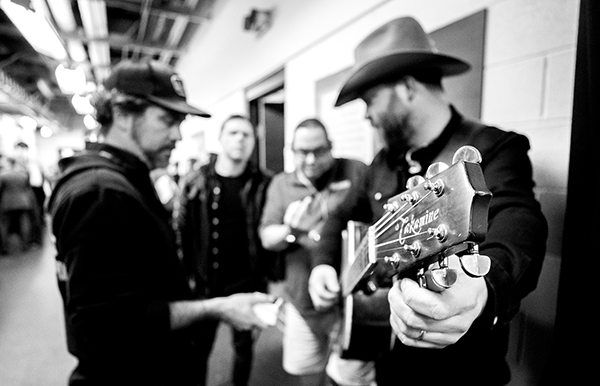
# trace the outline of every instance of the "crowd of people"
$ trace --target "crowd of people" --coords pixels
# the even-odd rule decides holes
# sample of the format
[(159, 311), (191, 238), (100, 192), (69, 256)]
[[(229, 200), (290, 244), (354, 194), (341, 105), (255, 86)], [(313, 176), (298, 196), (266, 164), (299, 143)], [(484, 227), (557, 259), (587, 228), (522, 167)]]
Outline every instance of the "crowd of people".
[[(160, 183), (174, 147), (181, 138), (178, 126), (188, 114), (207, 118), (211, 115), (187, 103), (182, 81), (172, 68), (156, 61), (123, 61), (115, 67), (94, 100), (96, 118), (101, 126), (100, 141), (86, 144), (85, 151), (60, 161), (61, 175), (54, 187), (48, 205), (57, 252), (57, 276), (63, 302), (69, 352), (79, 360), (69, 379), (69, 385), (130, 384), (163, 385), (206, 385), (209, 358), (220, 322), (233, 328), (232, 383), (246, 386), (250, 379), (255, 341), (261, 329), (270, 325), (256, 310), (277, 301), (267, 286), (272, 281), (283, 282), (283, 369), (307, 385), (374, 385), (419, 384), (506, 385), (511, 378), (506, 359), (509, 322), (519, 309), (520, 300), (535, 289), (545, 253), (547, 225), (533, 193), (534, 184), (527, 137), (465, 118), (446, 97), (441, 79), (469, 70), (468, 62), (437, 52), (417, 21), (409, 17), (392, 20), (369, 34), (355, 49), (356, 62), (337, 97), (336, 107), (360, 97), (366, 104), (366, 116), (384, 144), (369, 166), (353, 159), (335, 158), (326, 126), (316, 116), (301, 121), (294, 130), (291, 142), (295, 170), (274, 174), (252, 163), (257, 130), (245, 115), (232, 115), (222, 123), (219, 135), (221, 152), (172, 183)], [(486, 238), (479, 246), (479, 253), (488, 257), (492, 264), (487, 275), (468, 275), (458, 268), (456, 282), (443, 292), (431, 291), (410, 274), (389, 283), (386, 305), (394, 343), (391, 349), (369, 359), (343, 356), (339, 348), (342, 302), (339, 280), (343, 230), (349, 220), (372, 224), (383, 215), (385, 202), (403, 191), (410, 176), (423, 175), (430, 164), (441, 160), (450, 164), (453, 153), (465, 143), (476, 147), (482, 155), (481, 168), (491, 195)]]
[(23, 252), (40, 245), (42, 241), (43, 229), (45, 225), (44, 210), (44, 202), (46, 195), (43, 184), (45, 180), (41, 168), (29, 159), (29, 146), (24, 142), (20, 141), (15, 144), (13, 151), (10, 155), (0, 154), (0, 253), (5, 255)]

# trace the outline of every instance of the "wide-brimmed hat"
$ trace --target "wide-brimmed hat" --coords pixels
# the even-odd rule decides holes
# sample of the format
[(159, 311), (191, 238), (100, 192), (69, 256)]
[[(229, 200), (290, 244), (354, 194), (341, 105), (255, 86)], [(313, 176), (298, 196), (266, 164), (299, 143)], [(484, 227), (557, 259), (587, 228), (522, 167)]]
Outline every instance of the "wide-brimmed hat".
[(336, 100), (335, 106), (340, 106), (359, 97), (361, 93), (382, 81), (389, 80), (395, 75), (401, 76), (413, 72), (425, 73), (429, 71), (436, 71), (442, 76), (457, 75), (470, 69), (470, 65), (461, 59), (448, 55), (438, 53), (433, 42), (425, 32), (419, 23), (413, 17), (402, 17), (390, 21), (369, 34), (355, 49), (355, 63)]
[(125, 60), (118, 63), (104, 83), (105, 90), (116, 90), (122, 93), (139, 97), (169, 110), (184, 114), (189, 114), (204, 117), (211, 117), (208, 113), (187, 103), (186, 96), (182, 81), (178, 74), (169, 66), (161, 62), (154, 60), (145, 60), (139, 61)]

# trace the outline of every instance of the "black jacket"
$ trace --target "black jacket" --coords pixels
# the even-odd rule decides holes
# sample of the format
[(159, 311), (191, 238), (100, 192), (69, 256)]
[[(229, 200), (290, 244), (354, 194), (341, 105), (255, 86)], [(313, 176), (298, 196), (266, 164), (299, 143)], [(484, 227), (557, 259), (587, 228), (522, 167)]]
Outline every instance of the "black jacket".
[[(176, 224), (184, 264), (195, 288), (196, 296), (203, 297), (214, 297), (214, 290), (210, 285), (211, 264), (210, 253), (211, 221), (209, 207), (213, 198), (212, 192), (220, 186), (215, 172), (216, 155), (212, 154), (208, 163), (189, 173), (183, 179), (181, 193), (179, 198)], [(262, 170), (249, 162), (245, 172), (248, 178), (240, 194), (246, 215), (247, 245), (250, 262), (250, 270), (247, 276), (252, 283), (251, 288), (245, 287), (244, 292), (248, 290), (257, 291), (267, 291), (267, 280), (280, 278), (281, 273), (275, 271), (278, 254), (268, 251), (263, 248), (258, 235), (258, 226), (265, 200), (266, 190), (272, 178), (272, 172)]]
[[(408, 347), (396, 341), (393, 353), (381, 358), (377, 369), (379, 385), (416, 381), (435, 385), (437, 381), (452, 384), (473, 384), (500, 385), (508, 382), (510, 375), (505, 359), (508, 341), (509, 323), (518, 310), (522, 299), (536, 287), (546, 250), (547, 224), (533, 191), (534, 186), (531, 163), (528, 156), (529, 142), (525, 136), (467, 120), (452, 108), (452, 118), (440, 137), (427, 147), (414, 153), (412, 157), (422, 164), (422, 174), (433, 161), (442, 161), (450, 165), (454, 151), (464, 144), (474, 145), (481, 153), (483, 158), (481, 166), (487, 186), (493, 195), (489, 208), (487, 236), (480, 246), (480, 253), (489, 256), (492, 262), (491, 270), (485, 277), (489, 291), (488, 303), (484, 313), (457, 343), (442, 350), (427, 350)], [(340, 230), (345, 228), (348, 219), (371, 223), (383, 215), (383, 206), (389, 198), (405, 190), (405, 182), (410, 175), (404, 154), (390, 154), (385, 149), (376, 155), (363, 182), (351, 191), (341, 210), (329, 218), (321, 236), (320, 253), (314, 255), (313, 267), (323, 262), (339, 267)], [(400, 362), (407, 371), (402, 377), (393, 374)]]
[(63, 300), (69, 351), (80, 361), (71, 378), (71, 384), (147, 384), (151, 385), (190, 384), (188, 377), (193, 369), (189, 359), (192, 342), (184, 329), (174, 332), (170, 330), (169, 301), (192, 298), (177, 256), (175, 238), (168, 221), (168, 214), (156, 196), (146, 165), (133, 155), (107, 145), (89, 144), (87, 152), (63, 161), (63, 176), (58, 181), (49, 200), (49, 212), (52, 217), (52, 231), (56, 240), (59, 287)]

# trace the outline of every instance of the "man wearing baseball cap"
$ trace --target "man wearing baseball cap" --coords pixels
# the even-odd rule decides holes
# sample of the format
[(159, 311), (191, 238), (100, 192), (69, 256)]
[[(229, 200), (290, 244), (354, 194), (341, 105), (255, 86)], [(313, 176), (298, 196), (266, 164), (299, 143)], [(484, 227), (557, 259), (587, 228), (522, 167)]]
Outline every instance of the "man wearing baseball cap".
[(207, 113), (187, 103), (181, 78), (169, 67), (156, 61), (123, 61), (116, 66), (95, 98), (96, 117), (101, 126), (102, 142), (89, 143), (81, 154), (61, 160), (62, 175), (55, 186), (49, 202), (53, 233), (56, 240), (57, 277), (64, 305), (68, 349), (79, 361), (69, 380), (69, 385), (203, 385), (205, 376), (196, 370), (197, 349), (204, 343), (197, 340), (199, 321), (207, 319), (221, 319), (241, 330), (265, 326), (253, 312), (253, 304), (273, 301), (269, 295), (259, 293), (235, 295), (207, 300), (192, 300), (192, 295), (178, 258), (175, 240), (167, 212), (156, 195), (150, 176), (152, 169), (166, 166), (175, 143), (180, 140), (179, 125), (187, 114), (208, 117)]
[[(326, 309), (337, 302), (339, 295), (336, 258), (339, 254), (340, 234), (349, 219), (373, 223), (382, 217), (387, 200), (403, 191), (410, 176), (423, 174), (433, 162), (442, 161), (450, 165), (455, 151), (463, 145), (473, 145), (482, 155), (481, 167), (487, 186), (493, 195), (489, 206), (487, 234), (479, 246), (480, 255), (471, 255), (477, 261), (492, 261), (487, 275), (468, 275), (458, 266), (456, 283), (440, 293), (420, 286), (414, 277), (402, 277), (377, 291), (388, 291), (386, 303), (377, 303), (389, 309), (389, 320), (396, 339), (391, 349), (384, 344), (375, 356), (377, 385), (419, 384), (436, 385), (506, 385), (511, 378), (506, 358), (510, 321), (518, 311), (521, 299), (535, 289), (545, 253), (547, 224), (533, 193), (532, 165), (528, 156), (529, 142), (525, 136), (486, 125), (463, 117), (447, 99), (442, 84), (443, 77), (461, 74), (469, 69), (469, 64), (458, 58), (438, 52), (420, 24), (413, 17), (402, 17), (390, 21), (368, 35), (355, 49), (356, 63), (342, 87), (336, 102), (337, 107), (360, 97), (366, 104), (366, 116), (383, 140), (384, 147), (374, 158), (362, 186), (353, 186), (340, 211), (332, 214), (323, 228), (317, 253), (313, 257), (313, 268), (309, 281), (309, 292), (316, 308)], [(450, 267), (454, 266), (456, 256), (450, 256)]]

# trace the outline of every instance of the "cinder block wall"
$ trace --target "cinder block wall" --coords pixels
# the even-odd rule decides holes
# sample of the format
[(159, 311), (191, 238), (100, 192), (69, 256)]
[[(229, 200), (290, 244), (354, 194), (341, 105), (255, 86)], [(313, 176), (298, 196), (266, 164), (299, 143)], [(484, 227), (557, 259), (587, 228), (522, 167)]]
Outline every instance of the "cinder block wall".
[(579, 5), (577, 0), (512, 0), (498, 2), (489, 6), (487, 25), (484, 86), (483, 95), (483, 119), (526, 134), (531, 142), (531, 155), (537, 187), (536, 192), (549, 223), (549, 235), (546, 258), (537, 290), (525, 299), (520, 313), (513, 322), (510, 350), (510, 358), (513, 371), (513, 385), (532, 385), (538, 379), (551, 348), (560, 270), (560, 259), (566, 198), (573, 97), (575, 60)]

